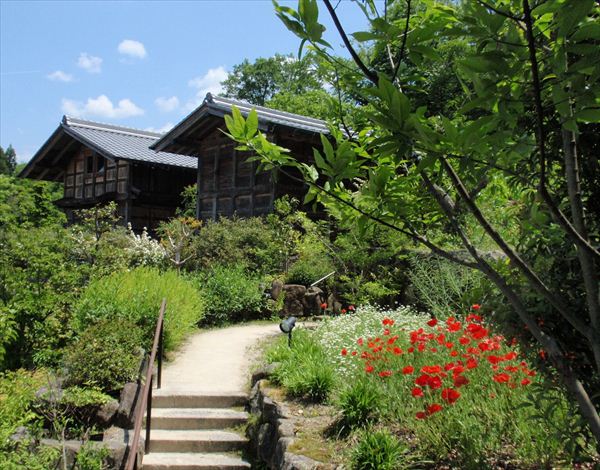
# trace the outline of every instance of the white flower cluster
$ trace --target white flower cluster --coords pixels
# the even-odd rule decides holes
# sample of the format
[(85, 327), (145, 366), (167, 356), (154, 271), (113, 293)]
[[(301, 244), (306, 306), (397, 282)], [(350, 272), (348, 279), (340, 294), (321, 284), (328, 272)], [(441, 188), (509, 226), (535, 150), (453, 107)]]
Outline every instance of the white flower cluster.
[[(358, 349), (357, 340), (362, 337), (366, 342), (369, 337), (381, 336), (384, 328), (382, 324), (383, 319), (387, 317), (395, 321), (394, 329), (408, 332), (422, 327), (429, 318), (415, 311), (410, 307), (403, 306), (395, 309), (385, 309), (367, 304), (358, 307), (355, 313), (325, 319), (314, 332), (338, 371), (341, 375), (348, 375), (362, 365), (361, 361), (351, 359), (351, 351)], [(348, 350), (348, 356), (342, 356), (341, 352), (344, 347)]]
[(128, 224), (127, 231), (130, 244), (127, 248), (132, 261), (132, 264), (136, 266), (155, 266), (161, 264), (164, 260), (166, 256), (166, 251), (159, 241), (155, 240), (149, 236), (145, 227), (140, 235), (136, 235), (132, 229), (131, 224)]

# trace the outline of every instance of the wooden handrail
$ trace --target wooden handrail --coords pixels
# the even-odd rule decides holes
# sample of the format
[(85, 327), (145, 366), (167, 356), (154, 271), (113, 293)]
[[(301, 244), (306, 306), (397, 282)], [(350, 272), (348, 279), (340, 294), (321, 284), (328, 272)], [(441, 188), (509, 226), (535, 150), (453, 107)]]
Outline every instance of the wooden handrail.
[[(151, 406), (152, 394), (153, 370), (154, 363), (156, 359), (157, 352), (160, 348), (159, 363), (159, 378), (161, 375), (162, 363), (163, 327), (164, 317), (166, 306), (166, 299), (163, 299), (161, 305), (154, 336), (153, 344), (146, 370), (144, 386), (136, 416), (135, 422), (133, 439), (131, 442), (125, 470), (133, 470), (137, 468), (137, 454), (139, 445), (139, 441), (144, 415), (144, 410), (148, 405)], [(148, 449), (150, 434), (150, 410), (147, 409), (146, 452)], [(159, 389), (160, 387), (160, 379), (159, 381)]]

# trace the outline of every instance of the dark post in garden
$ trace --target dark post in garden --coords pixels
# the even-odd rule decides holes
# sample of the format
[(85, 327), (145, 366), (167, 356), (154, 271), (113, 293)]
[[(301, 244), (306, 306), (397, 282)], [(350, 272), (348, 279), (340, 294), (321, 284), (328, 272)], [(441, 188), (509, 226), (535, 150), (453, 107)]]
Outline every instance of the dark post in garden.
[(282, 321), (279, 326), (281, 331), (288, 334), (288, 346), (291, 347), (292, 341), (292, 331), (295, 326), (296, 320), (296, 318), (292, 316)]

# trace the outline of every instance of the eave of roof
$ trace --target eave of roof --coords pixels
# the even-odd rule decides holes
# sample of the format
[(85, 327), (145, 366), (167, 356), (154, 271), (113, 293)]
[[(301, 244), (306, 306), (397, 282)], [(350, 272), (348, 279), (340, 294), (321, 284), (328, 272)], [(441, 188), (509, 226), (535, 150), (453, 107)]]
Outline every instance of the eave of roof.
[(260, 127), (266, 129), (269, 124), (283, 126), (314, 134), (329, 133), (326, 121), (295, 114), (276, 110), (251, 104), (246, 102), (212, 95), (208, 92), (202, 104), (193, 111), (149, 148), (158, 151), (163, 151), (173, 144), (177, 138), (183, 135), (187, 131), (194, 127), (203, 119), (209, 116), (223, 117), (224, 115), (231, 114), (232, 107), (235, 106), (239, 109), (243, 116), (247, 116), (253, 108), (257, 113)]
[(113, 160), (126, 160), (151, 165), (167, 166), (194, 169), (197, 167), (197, 160), (191, 157), (165, 152), (154, 152), (148, 147), (157, 140), (162, 134), (114, 125), (95, 122), (64, 116), (59, 126), (21, 172), (18, 176), (25, 177), (30, 175), (35, 167), (45, 159), (53, 146), (57, 144), (62, 136), (66, 135), (97, 152), (104, 157)]

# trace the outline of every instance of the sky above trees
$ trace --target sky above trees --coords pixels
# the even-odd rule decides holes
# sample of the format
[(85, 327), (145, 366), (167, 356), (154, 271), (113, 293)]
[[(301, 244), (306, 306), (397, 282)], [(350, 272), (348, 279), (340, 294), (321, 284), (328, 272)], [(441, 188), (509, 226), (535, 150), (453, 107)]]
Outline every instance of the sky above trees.
[[(0, 146), (14, 145), (19, 163), (28, 161), (55, 129), (63, 114), (144, 129), (166, 131), (199, 104), (207, 92), (220, 93), (220, 83), (234, 66), (246, 59), (253, 60), (279, 53), (297, 53), (299, 42), (276, 18), (270, 0), (258, 0), (173, 2), (14, 1), (1, 0), (0, 5)], [(340, 2), (338, 12), (352, 30), (363, 29), (364, 20), (351, 2)], [(327, 32), (334, 45), (341, 43), (330, 25)], [(338, 46), (338, 53), (345, 55), (344, 50)]]

